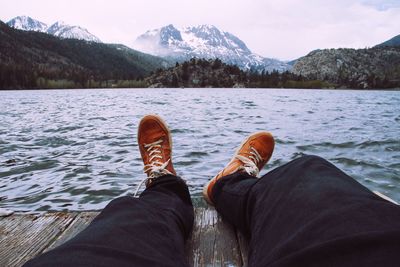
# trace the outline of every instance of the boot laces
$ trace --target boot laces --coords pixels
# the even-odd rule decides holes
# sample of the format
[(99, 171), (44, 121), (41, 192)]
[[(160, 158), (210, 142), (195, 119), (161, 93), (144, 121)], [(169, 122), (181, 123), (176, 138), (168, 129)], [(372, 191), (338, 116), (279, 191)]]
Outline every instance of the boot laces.
[(255, 148), (251, 147), (250, 148), (250, 155), (247, 157), (240, 155), (236, 155), (235, 157), (243, 163), (243, 166), (239, 167), (239, 169), (244, 170), (250, 175), (254, 176), (258, 176), (259, 172), (259, 169), (257, 165), (259, 163), (262, 161), (262, 158), (258, 151)]
[(137, 195), (141, 186), (148, 181), (150, 181), (159, 177), (164, 176), (162, 175), (172, 174), (171, 172), (166, 169), (171, 159), (169, 159), (165, 162), (163, 163), (156, 159), (163, 159), (161, 148), (162, 150), (162, 145), (163, 140), (159, 138), (159, 140), (152, 143), (146, 144), (144, 144), (144, 147), (148, 153), (150, 158), (149, 159), (149, 164), (144, 165), (144, 171), (145, 173), (149, 173), (148, 177), (144, 178), (138, 185), (136, 190), (134, 196), (138, 196)]

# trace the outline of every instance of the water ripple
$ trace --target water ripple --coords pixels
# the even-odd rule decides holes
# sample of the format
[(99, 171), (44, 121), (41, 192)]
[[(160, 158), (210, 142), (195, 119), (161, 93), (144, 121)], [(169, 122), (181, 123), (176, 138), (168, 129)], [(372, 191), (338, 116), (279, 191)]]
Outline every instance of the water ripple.
[(270, 163), (261, 171), (264, 173), (303, 155), (316, 154), (329, 160), (364, 185), (400, 201), (400, 98), (398, 92), (306, 90), (220, 89), (154, 89), (115, 90), (0, 91), (2, 109), (0, 114), (0, 206), (15, 210), (28, 211), (101, 209), (113, 198), (129, 194), (144, 176), (142, 164), (136, 141), (137, 124), (142, 116), (148, 113), (158, 113), (169, 123), (173, 137), (174, 166), (179, 175), (186, 179), (191, 193), (195, 198), (200, 196), (203, 185), (224, 167), (242, 140), (251, 132), (263, 130), (271, 131), (276, 138), (276, 148)]

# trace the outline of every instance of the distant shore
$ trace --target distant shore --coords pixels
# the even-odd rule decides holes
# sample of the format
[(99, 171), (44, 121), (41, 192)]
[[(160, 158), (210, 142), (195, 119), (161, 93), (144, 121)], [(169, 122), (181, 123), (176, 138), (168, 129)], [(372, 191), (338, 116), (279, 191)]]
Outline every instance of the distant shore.
[(232, 90), (238, 89), (243, 90), (241, 89), (255, 90), (253, 89), (269, 90), (267, 89), (276, 90), (281, 90), (279, 89), (288, 90), (321, 90), (344, 91), (400, 91), (400, 88), (392, 88), (376, 89), (378, 88), (370, 89), (365, 89), (343, 88), (262, 88), (248, 87), (250, 88), (245, 87), (237, 88), (239, 87), (223, 88), (205, 87), (177, 88), (167, 87), (163, 88), (141, 87), (136, 87), (127, 88), (123, 87), (119, 88), (106, 88), (100, 87), (102, 88), (35, 88), (29, 89), (31, 88), (17, 89), (0, 89), (1, 92), (12, 91), (36, 91), (69, 90), (118, 90), (125, 89), (132, 90), (141, 89), (156, 90), (154, 89), (161, 90), (165, 90), (178, 89), (185, 90), (190, 89), (188, 90), (199, 89), (212, 89), (219, 90), (234, 89)]

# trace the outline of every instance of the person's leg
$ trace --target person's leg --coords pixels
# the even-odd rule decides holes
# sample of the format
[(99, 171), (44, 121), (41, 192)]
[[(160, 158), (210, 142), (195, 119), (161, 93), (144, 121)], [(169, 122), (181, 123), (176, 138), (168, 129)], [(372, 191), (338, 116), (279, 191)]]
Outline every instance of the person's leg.
[(156, 179), (151, 186), (144, 191), (139, 198), (123, 197), (113, 200), (94, 220), (88, 227), (74, 238), (62, 245), (28, 262), (25, 266), (187, 266), (184, 250), (184, 243), (191, 231), (193, 222), (193, 209), (188, 188), (183, 180), (173, 175), (168, 175)]
[(140, 121), (138, 133), (138, 145), (144, 164), (144, 171), (147, 175), (146, 184), (146, 189), (139, 198), (123, 197), (112, 201), (88, 227), (74, 238), (63, 245), (29, 262), (26, 266), (179, 266), (187, 266), (184, 251), (184, 243), (191, 232), (194, 218), (192, 203), (186, 183), (181, 179), (177, 177), (171, 161), (172, 144), (170, 132), (165, 122), (159, 117), (155, 115), (147, 115)]
[(228, 221), (250, 238), (249, 266), (397, 266), (400, 259), (400, 207), (379, 197), (324, 159), (313, 156), (305, 156), (276, 169), (259, 179), (242, 172), (237, 172), (218, 180), (212, 191), (212, 198), (218, 212)]

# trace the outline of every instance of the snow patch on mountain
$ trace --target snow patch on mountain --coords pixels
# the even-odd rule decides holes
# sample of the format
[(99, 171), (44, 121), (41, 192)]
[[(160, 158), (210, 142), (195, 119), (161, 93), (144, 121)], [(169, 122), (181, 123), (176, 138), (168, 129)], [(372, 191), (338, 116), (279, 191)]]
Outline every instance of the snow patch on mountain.
[(290, 69), (291, 66), (279, 60), (269, 58), (265, 58), (251, 52), (244, 42), (237, 37), (230, 33), (222, 31), (212, 25), (203, 25), (179, 28), (179, 29), (170, 24), (170, 25), (157, 29), (151, 30), (139, 36), (133, 44), (134, 48), (153, 55), (165, 57), (172, 60), (181, 61), (187, 60), (194, 57), (199, 58), (213, 59), (218, 58), (228, 64), (236, 65), (245, 70), (253, 69), (259, 71), (263, 70), (270, 71), (274, 70), (283, 71)]
[(79, 26), (72, 26), (65, 23), (61, 21), (56, 22), (50, 26), (44, 23), (27, 16), (20, 16), (14, 18), (7, 23), (10, 26), (17, 29), (29, 31), (34, 31), (43, 32), (55, 36), (62, 38), (69, 39), (77, 39), (96, 42), (101, 42), (101, 40), (92, 34), (86, 29)]
[(47, 31), (47, 33), (61, 38), (72, 39), (77, 39), (96, 42), (101, 42), (101, 40), (92, 34), (88, 32), (88, 30), (84, 28), (77, 26), (73, 26), (69, 25), (64, 22), (60, 21), (58, 21), (50, 26)]
[(31, 31), (46, 32), (47, 28), (48, 28), (47, 24), (43, 23), (43, 22), (30, 18), (32, 17), (24, 16), (20, 16), (12, 19), (7, 23), (10, 27), (14, 27), (13, 28), (27, 31)]

